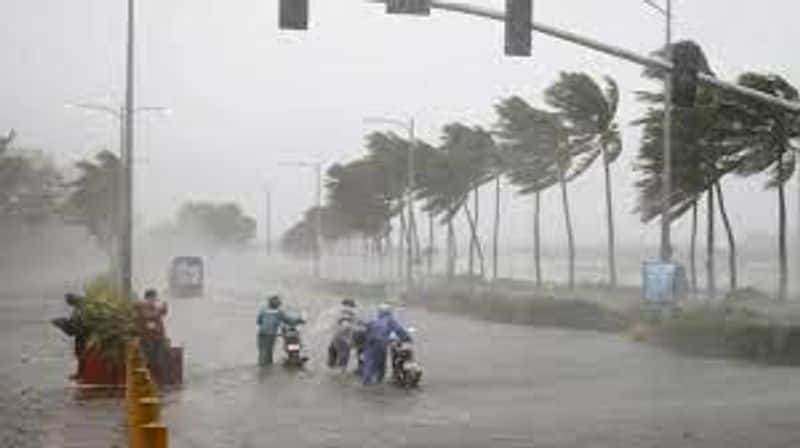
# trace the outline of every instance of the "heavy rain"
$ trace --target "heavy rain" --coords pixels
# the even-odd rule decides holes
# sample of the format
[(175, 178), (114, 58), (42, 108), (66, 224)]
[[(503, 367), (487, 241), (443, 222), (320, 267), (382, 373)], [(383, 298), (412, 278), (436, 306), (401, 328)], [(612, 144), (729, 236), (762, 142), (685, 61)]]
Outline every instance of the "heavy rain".
[(774, 0), (768, 4), (673, 0), (491, 0), (170, 0), (5, 0), (0, 35), (4, 64), (0, 74), (0, 447), (160, 448), (289, 446), (294, 447), (796, 447), (800, 438), (800, 178), (800, 66), (792, 50), (800, 38), (794, 1)]

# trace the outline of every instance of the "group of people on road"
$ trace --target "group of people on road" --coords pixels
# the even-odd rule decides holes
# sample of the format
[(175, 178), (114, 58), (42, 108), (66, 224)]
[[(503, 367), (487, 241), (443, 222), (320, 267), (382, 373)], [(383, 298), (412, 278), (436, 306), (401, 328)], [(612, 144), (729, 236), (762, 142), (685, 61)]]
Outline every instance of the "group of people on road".
[[(357, 364), (356, 373), (366, 386), (383, 380), (386, 368), (387, 351), (392, 338), (396, 338), (403, 342), (411, 342), (412, 338), (408, 330), (396, 321), (391, 305), (383, 304), (378, 307), (377, 315), (373, 319), (367, 320), (359, 319), (356, 302), (351, 299), (344, 299), (335, 322), (332, 340), (329, 346), (327, 363), (329, 368), (346, 371), (353, 352), (356, 353)], [(257, 318), (258, 334), (257, 338), (259, 355), (258, 360), (260, 366), (272, 366), (275, 341), (279, 337), (284, 326), (294, 326), (306, 323), (302, 317), (292, 317), (281, 309), (282, 303), (280, 296), (271, 296), (266, 306), (259, 311)]]
[[(144, 300), (137, 301), (134, 306), (136, 313), (136, 327), (141, 346), (149, 368), (158, 382), (163, 384), (167, 374), (169, 343), (167, 338), (163, 319), (167, 312), (167, 304), (159, 300), (157, 290), (149, 289), (144, 292)], [(85, 375), (86, 357), (86, 352), (89, 348), (89, 341), (91, 330), (87, 325), (84, 318), (84, 307), (86, 303), (86, 297), (75, 294), (69, 293), (65, 295), (65, 300), (71, 311), (69, 317), (56, 318), (52, 320), (53, 324), (74, 340), (74, 354), (77, 360), (77, 371), (69, 377), (78, 381)]]

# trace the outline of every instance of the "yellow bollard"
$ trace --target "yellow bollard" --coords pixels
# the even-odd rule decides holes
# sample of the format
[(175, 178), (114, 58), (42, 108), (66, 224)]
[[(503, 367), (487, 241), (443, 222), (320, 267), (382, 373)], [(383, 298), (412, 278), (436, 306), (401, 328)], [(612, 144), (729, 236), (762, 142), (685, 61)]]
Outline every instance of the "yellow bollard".
[(168, 448), (168, 431), (166, 426), (160, 423), (152, 423), (141, 426), (143, 444), (141, 448)]
[(144, 368), (139, 368), (134, 370), (133, 374), (131, 392), (131, 400), (128, 404), (130, 407), (128, 431), (129, 448), (139, 448), (141, 445), (140, 431), (138, 429), (142, 423), (150, 423), (142, 420), (142, 408), (139, 401), (144, 397), (153, 395), (149, 393), (152, 388), (150, 384), (149, 372)]
[(146, 424), (158, 422), (160, 418), (161, 403), (159, 398), (153, 397), (145, 397), (138, 400), (139, 411), (139, 417), (138, 426)]
[(150, 371), (145, 367), (134, 370), (136, 375), (138, 375), (143, 378), (144, 386), (142, 390), (142, 395), (139, 397), (146, 396), (158, 396), (159, 394), (158, 386), (152, 378)]

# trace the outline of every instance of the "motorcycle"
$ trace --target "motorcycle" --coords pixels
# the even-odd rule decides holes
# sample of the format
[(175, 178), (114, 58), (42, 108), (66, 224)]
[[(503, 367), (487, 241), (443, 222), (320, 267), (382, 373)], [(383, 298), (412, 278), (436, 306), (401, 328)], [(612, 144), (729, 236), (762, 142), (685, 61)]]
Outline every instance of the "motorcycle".
[(392, 378), (395, 384), (404, 388), (414, 388), (419, 385), (423, 372), (421, 366), (415, 360), (413, 345), (408, 342), (402, 342), (398, 340), (393, 340), (390, 345), (390, 355), (392, 370)]
[(283, 329), (284, 350), (286, 357), (284, 360), (284, 366), (288, 368), (303, 369), (309, 358), (303, 354), (303, 346), (299, 331), (296, 326), (288, 326)]

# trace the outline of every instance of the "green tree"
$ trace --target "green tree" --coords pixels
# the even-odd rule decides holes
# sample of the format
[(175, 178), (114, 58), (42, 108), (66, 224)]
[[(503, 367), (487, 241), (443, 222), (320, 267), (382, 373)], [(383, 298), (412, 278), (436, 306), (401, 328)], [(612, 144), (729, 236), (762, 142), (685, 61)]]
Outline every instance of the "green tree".
[(119, 209), (121, 164), (119, 158), (109, 151), (105, 150), (99, 153), (91, 160), (86, 160), (76, 163), (79, 174), (76, 180), (68, 183), (69, 192), (63, 207), (64, 214), (68, 222), (84, 226), (97, 241), (100, 247), (113, 257), (116, 252), (116, 242), (121, 226)]
[(489, 160), (496, 151), (493, 139), (489, 132), (478, 126), (472, 127), (457, 123), (452, 123), (443, 127), (442, 143), (435, 151), (431, 148), (419, 152), (420, 160), (417, 183), (417, 197), (425, 201), (424, 210), (442, 217), (448, 229), (448, 276), (454, 275), (455, 243), (455, 234), (453, 220), (457, 213), (463, 210), (469, 229), (470, 241), (478, 256), (480, 276), (485, 276), (484, 254), (478, 235), (475, 215), (470, 209), (467, 200), (470, 194), (493, 177), (491, 171), (487, 169)]
[(568, 275), (568, 286), (575, 287), (575, 246), (569, 202), (568, 183), (585, 172), (600, 153), (592, 142), (592, 138), (582, 133), (576, 123), (572, 123), (566, 115), (533, 107), (520, 97), (513, 96), (500, 102), (495, 108), (499, 118), (497, 126), (501, 144), (513, 162), (509, 172), (509, 178), (513, 184), (517, 185), (521, 194), (535, 194), (534, 223), (534, 253), (537, 275), (537, 283), (541, 284), (539, 218), (540, 205), (539, 193), (556, 184), (560, 187), (562, 207), (564, 212), (564, 221), (567, 238), (569, 268)]
[(239, 205), (231, 202), (221, 203), (216, 203), (201, 201), (189, 202), (182, 205), (178, 212), (177, 219), (178, 228), (210, 242), (224, 246), (238, 246), (246, 244), (255, 237), (256, 224), (254, 218), (244, 215)]
[(591, 146), (589, 157), (593, 159), (598, 156), (590, 154), (594, 152), (602, 156), (604, 173), (608, 250), (609, 283), (614, 288), (617, 283), (617, 273), (615, 249), (615, 237), (613, 213), (613, 198), (610, 166), (619, 156), (622, 150), (622, 143), (618, 127), (615, 120), (619, 102), (619, 93), (617, 83), (611, 78), (606, 76), (604, 87), (599, 86), (589, 75), (582, 73), (561, 73), (559, 80), (546, 90), (545, 94), (546, 102), (563, 116), (571, 129), (572, 138)]
[[(779, 273), (778, 300), (786, 300), (788, 292), (788, 264), (786, 204), (785, 185), (794, 173), (796, 156), (800, 146), (797, 141), (800, 136), (800, 119), (797, 115), (758, 101), (737, 96), (731, 98), (735, 103), (731, 109), (734, 119), (733, 138), (739, 151), (736, 168), (738, 174), (746, 176), (765, 172), (769, 177), (765, 187), (777, 190), (778, 206), (778, 251)], [(788, 100), (797, 101), (799, 97), (797, 89), (781, 76), (769, 74), (747, 73), (740, 76), (738, 80), (739, 84)]]

